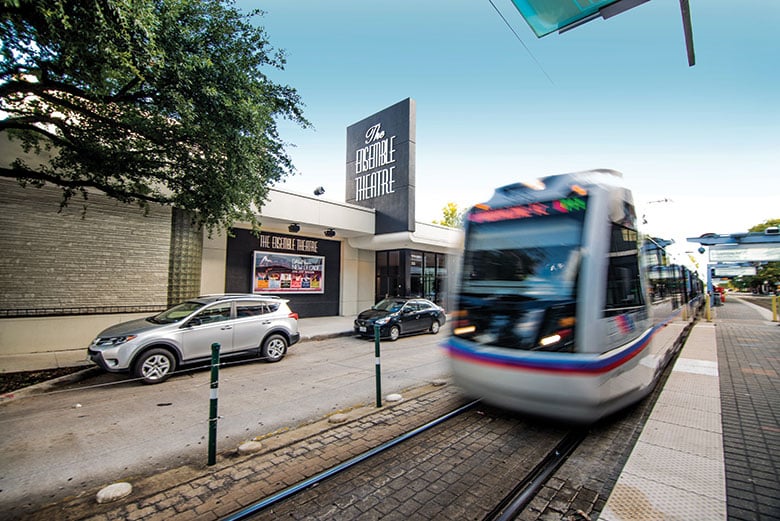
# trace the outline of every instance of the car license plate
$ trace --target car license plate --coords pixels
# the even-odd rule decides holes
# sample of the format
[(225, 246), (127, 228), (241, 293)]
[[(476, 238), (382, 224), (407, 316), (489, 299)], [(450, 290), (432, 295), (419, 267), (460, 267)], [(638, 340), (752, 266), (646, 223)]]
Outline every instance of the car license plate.
[(367, 332), (367, 327), (365, 326), (360, 326), (359, 328), (360, 332)]

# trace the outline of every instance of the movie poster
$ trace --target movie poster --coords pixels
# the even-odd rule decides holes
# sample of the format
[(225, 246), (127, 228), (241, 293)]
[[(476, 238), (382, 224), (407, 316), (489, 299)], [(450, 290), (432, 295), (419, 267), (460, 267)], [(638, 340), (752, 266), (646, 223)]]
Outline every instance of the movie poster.
[(254, 251), (253, 293), (324, 293), (324, 266), (325, 258), (321, 256), (307, 256), (259, 251)]

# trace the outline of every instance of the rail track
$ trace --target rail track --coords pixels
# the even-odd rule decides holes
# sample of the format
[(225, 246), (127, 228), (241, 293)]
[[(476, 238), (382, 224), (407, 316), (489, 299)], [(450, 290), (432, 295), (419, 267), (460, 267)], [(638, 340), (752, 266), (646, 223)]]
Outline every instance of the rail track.
[(600, 512), (672, 367), (670, 362), (651, 396), (641, 402), (586, 428), (551, 422), (490, 407), (477, 402), (472, 402), (333, 467), (233, 513), (227, 520), (304, 519), (350, 520), (355, 519), (440, 519), (509, 520), (523, 513), (523, 519), (548, 519), (551, 513), (567, 520), (587, 520)]
[(586, 436), (582, 430), (573, 432), (561, 425), (541, 424), (516, 415), (484, 407), (478, 402), (471, 402), (426, 424), (236, 512), (223, 519), (232, 521), (288, 518), (293, 519), (347, 519), (391, 517), (406, 518), (511, 519), (529, 503), (551, 475)]

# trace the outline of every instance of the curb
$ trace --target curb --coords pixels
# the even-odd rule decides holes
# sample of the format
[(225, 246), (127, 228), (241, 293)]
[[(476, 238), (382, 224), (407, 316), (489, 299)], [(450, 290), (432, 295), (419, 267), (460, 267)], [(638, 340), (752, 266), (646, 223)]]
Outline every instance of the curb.
[(355, 336), (355, 332), (351, 330), (347, 331), (332, 333), (316, 334), (308, 336), (302, 336), (299, 342), (312, 341), (317, 341), (330, 339), (342, 337)]
[(19, 389), (2, 395), (0, 395), (0, 405), (10, 402), (17, 399), (45, 393), (60, 385), (65, 384), (76, 383), (90, 377), (95, 376), (102, 371), (98, 366), (91, 366), (79, 371), (43, 382)]

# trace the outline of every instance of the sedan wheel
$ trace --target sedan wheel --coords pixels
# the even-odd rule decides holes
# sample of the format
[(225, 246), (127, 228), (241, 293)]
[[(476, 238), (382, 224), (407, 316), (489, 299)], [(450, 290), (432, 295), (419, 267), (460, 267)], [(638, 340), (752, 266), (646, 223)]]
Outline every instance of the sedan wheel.
[(393, 341), (397, 340), (400, 336), (400, 328), (395, 325), (390, 328), (389, 333), (389, 337), (391, 341)]
[(164, 381), (174, 372), (176, 365), (175, 357), (167, 350), (158, 348), (150, 350), (142, 354), (136, 362), (134, 370), (134, 375), (145, 383), (150, 384), (160, 383)]
[(266, 339), (261, 350), (261, 357), (266, 361), (270, 363), (277, 362), (283, 358), (287, 349), (287, 343), (284, 337), (275, 333)]
[(439, 332), (440, 328), (439, 322), (436, 320), (434, 320), (431, 325), (430, 331), (432, 334), (436, 334)]

